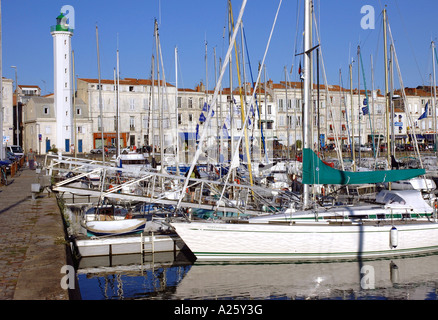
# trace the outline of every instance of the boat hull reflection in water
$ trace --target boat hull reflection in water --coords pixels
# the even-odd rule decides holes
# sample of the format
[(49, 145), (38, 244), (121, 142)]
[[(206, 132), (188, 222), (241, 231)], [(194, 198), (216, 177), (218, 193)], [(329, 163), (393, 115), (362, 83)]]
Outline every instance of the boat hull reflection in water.
[[(87, 267), (79, 270), (79, 284), (83, 299), (165, 299), (169, 300), (180, 299), (255, 299), (266, 300), (289, 299), (343, 299), (347, 300), (362, 299), (414, 300), (436, 300), (438, 289), (438, 254), (418, 257), (349, 262), (305, 263), (230, 263), (226, 264), (210, 263), (193, 263), (188, 260), (181, 259), (170, 261), (170, 255), (163, 254), (140, 265), (136, 262), (129, 266), (97, 268)], [(160, 262), (156, 260), (164, 257), (164, 261)]]

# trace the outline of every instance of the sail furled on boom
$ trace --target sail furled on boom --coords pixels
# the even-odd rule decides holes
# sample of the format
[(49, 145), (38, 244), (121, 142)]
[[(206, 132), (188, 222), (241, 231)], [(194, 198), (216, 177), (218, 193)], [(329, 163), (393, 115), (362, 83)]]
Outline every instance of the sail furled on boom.
[(326, 165), (310, 148), (305, 148), (303, 151), (303, 172), (302, 183), (307, 185), (318, 184), (349, 185), (357, 184), (378, 183), (392, 182), (397, 181), (410, 179), (425, 174), (425, 169), (388, 170), (376, 171), (368, 171), (354, 172), (338, 170)]

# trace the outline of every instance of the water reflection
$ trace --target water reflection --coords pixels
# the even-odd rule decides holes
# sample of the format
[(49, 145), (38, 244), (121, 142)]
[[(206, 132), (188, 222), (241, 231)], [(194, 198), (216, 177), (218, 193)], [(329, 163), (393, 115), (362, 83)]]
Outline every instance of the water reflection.
[(79, 284), (83, 299), (168, 299), (261, 299), (265, 300), (276, 299), (343, 299), (347, 300), (362, 299), (419, 300), (437, 300), (438, 284), (438, 255), (434, 255), (386, 260), (320, 263), (230, 263), (226, 264), (210, 263), (193, 263), (190, 256), (181, 253), (177, 255), (162, 253), (142, 258), (138, 256), (118, 256), (93, 259), (89, 258), (81, 262), (79, 269)]

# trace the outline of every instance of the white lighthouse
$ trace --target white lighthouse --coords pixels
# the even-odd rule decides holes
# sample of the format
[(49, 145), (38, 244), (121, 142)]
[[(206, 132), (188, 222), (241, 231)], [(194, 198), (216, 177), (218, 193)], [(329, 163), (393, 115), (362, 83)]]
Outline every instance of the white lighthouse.
[(56, 19), (57, 24), (51, 27), (51, 33), (53, 37), (54, 61), (54, 109), (56, 120), (56, 146), (59, 151), (64, 152), (70, 152), (70, 146), (73, 142), (73, 122), (72, 97), (71, 84), (72, 78), (71, 69), (71, 38), (73, 34), (73, 30), (68, 26), (66, 17), (62, 12)]

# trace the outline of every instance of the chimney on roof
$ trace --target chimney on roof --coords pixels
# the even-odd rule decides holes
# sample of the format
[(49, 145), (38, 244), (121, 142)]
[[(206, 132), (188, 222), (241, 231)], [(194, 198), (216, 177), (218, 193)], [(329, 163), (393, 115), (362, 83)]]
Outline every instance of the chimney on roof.
[(273, 87), (273, 83), (272, 79), (269, 79), (267, 82), (267, 84), (268, 88), (272, 89)]
[(203, 92), (205, 91), (205, 87), (202, 81), (201, 81), (199, 85), (196, 86), (195, 91), (198, 92)]

